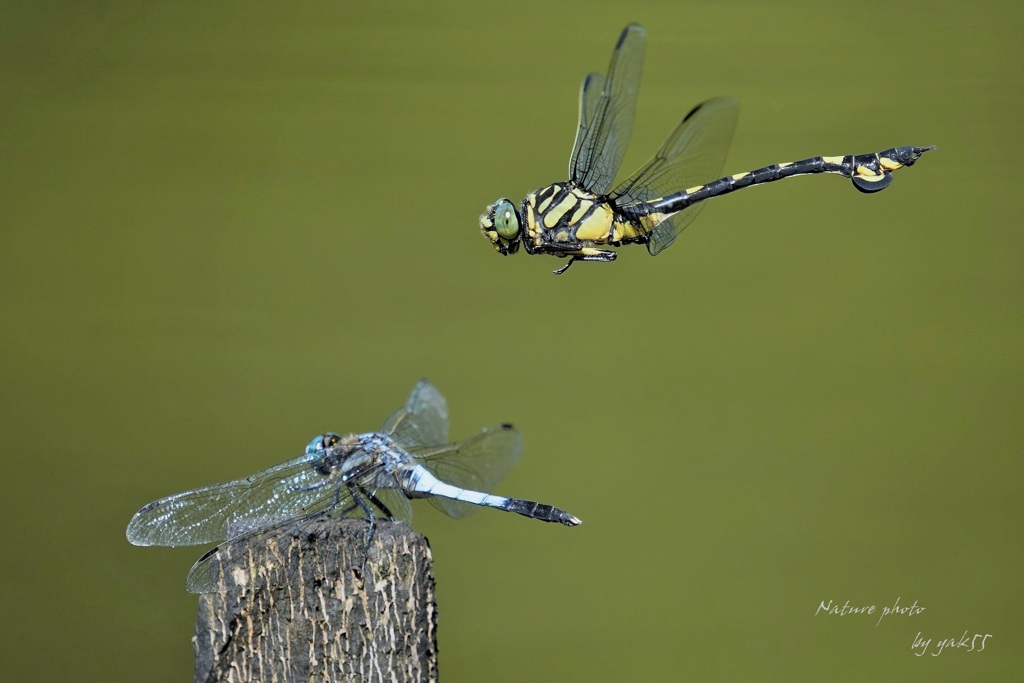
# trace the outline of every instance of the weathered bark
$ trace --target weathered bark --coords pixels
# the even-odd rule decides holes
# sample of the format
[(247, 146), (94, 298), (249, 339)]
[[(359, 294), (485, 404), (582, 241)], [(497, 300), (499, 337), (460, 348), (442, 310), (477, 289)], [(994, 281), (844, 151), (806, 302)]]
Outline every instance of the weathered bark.
[(314, 681), (437, 681), (436, 605), (431, 553), (426, 539), (404, 524), (377, 522), (371, 545), (367, 548), (365, 520), (327, 520), (312, 523), (299, 534), (277, 534), (244, 547), (244, 557), (225, 559), (218, 592), (200, 595), (195, 644), (197, 682), (232, 681), (301, 682)]

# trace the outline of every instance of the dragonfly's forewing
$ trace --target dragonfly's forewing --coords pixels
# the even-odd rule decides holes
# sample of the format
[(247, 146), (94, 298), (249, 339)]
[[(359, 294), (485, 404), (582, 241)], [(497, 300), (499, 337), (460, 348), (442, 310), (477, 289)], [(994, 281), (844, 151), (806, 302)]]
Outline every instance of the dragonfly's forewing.
[(576, 135), (570, 160), (569, 174), (572, 178), (573, 170), (577, 165), (580, 152), (593, 121), (605, 86), (605, 74), (594, 72), (587, 75), (582, 82), (579, 97), (579, 115)]
[[(249, 545), (265, 543), (272, 537), (297, 535), (309, 524), (325, 515), (335, 518), (365, 517), (367, 509), (373, 519), (386, 518), (392, 521), (411, 521), (412, 513), (410, 502), (389, 476), (381, 476), (385, 469), (379, 461), (357, 473), (349, 472), (346, 477), (348, 483), (327, 487), (311, 509), (272, 524), (256, 526), (205, 553), (193, 566), (186, 579), (187, 590), (194, 593), (206, 593), (216, 589), (221, 580), (221, 573), (233, 570)], [(366, 509), (356, 501), (356, 495), (367, 505)]]
[(632, 132), (647, 31), (635, 24), (626, 27), (620, 36), (606, 77), (591, 75), (584, 79), (580, 97), (580, 117), (576, 139), (569, 166), (569, 177), (578, 186), (598, 195), (606, 195), (612, 187)]
[[(471, 437), (458, 443), (434, 448), (426, 448), (412, 451), (415, 460), (442, 481), (464, 489), (486, 493), (490, 493), (517, 462), (522, 452), (522, 437), (511, 425), (506, 424), (488, 428)], [(429, 502), (453, 518), (465, 517), (480, 509), (475, 505), (442, 497), (430, 497)]]
[(390, 436), (400, 445), (407, 448), (419, 446), (434, 446), (446, 443), (448, 439), (448, 413), (446, 401), (437, 388), (426, 379), (417, 382), (404, 406), (390, 416), (382, 425), (382, 433)]
[(314, 468), (314, 462), (320, 455), (306, 454), (243, 479), (204, 487), (170, 496), (147, 505), (137, 512), (128, 525), (126, 538), (135, 545), (182, 546), (221, 541), (253, 528), (271, 525), (315, 509), (324, 497), (330, 497), (331, 486), (325, 486), (326, 476)]

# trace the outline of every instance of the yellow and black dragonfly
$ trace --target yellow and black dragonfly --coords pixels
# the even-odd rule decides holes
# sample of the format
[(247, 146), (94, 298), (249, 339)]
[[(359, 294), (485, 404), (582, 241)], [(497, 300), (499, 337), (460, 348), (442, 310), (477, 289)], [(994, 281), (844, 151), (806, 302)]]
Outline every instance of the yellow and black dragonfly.
[(618, 253), (597, 247), (644, 243), (652, 256), (662, 252), (697, 215), (706, 200), (744, 188), (804, 174), (833, 173), (850, 179), (858, 190), (872, 194), (890, 185), (893, 171), (916, 162), (930, 147), (905, 146), (862, 155), (820, 156), (794, 162), (776, 164), (707, 182), (721, 172), (738, 117), (736, 100), (722, 97), (705, 101), (689, 112), (650, 162), (617, 186), (613, 185), (632, 131), (646, 37), (644, 28), (635, 24), (626, 27), (618, 40), (607, 75), (592, 73), (584, 78), (581, 90), (578, 129), (569, 166), (569, 180), (549, 185), (530, 193), (518, 208), (506, 197), (491, 204), (480, 218), (480, 228), (501, 255), (515, 254), (521, 245), (528, 254), (547, 254), (569, 259), (568, 263), (554, 272), (561, 275), (575, 261), (613, 262)]

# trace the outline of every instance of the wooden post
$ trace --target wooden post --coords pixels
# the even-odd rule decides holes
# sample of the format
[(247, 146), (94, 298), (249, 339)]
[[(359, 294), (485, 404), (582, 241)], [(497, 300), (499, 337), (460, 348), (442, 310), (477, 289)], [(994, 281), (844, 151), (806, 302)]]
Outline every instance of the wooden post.
[(195, 641), (196, 683), (261, 681), (298, 682), (321, 681), (394, 682), (437, 681), (437, 616), (431, 552), (427, 540), (404, 523), (377, 522), (371, 545), (366, 545), (366, 521), (322, 519), (305, 527), (300, 534), (279, 533), (244, 547), (244, 559), (225, 558), (218, 592), (200, 595)]

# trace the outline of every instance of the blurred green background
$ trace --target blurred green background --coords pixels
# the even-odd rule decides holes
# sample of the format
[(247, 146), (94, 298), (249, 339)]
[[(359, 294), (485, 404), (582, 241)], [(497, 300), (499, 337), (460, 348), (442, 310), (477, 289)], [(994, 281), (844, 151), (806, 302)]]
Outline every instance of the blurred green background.
[[(184, 574), (203, 549), (139, 549), (125, 542), (124, 527), (136, 508), (163, 495), (251, 473), (295, 455), (316, 432), (375, 430), (421, 376), (433, 380), (449, 399), (454, 437), (510, 420), (527, 438), (524, 458), (498, 491), (560, 505), (586, 522), (572, 530), (489, 511), (455, 522), (418, 503), (416, 525), (432, 542), (439, 595), (441, 672), (445, 681), (796, 680), (1006, 681), (1023, 668), (1021, 447), (1024, 442), (1024, 231), (1019, 211), (1024, 13), (1018, 3), (623, 2), (476, 4), (444, 2), (6, 3), (0, 11), (0, 388), (6, 469), (0, 488), (4, 525), (2, 659), (8, 680), (189, 680), (196, 599), (184, 591)], [(645, 74), (626, 172), (645, 162), (692, 104), (714, 95), (736, 96), (743, 112), (726, 172), (821, 154), (860, 153), (908, 144), (939, 146), (880, 195), (864, 196), (837, 177), (802, 178), (716, 200), (670, 250), (653, 260), (641, 246), (622, 250), (615, 264), (580, 264), (554, 278), (555, 258), (496, 255), (477, 230), (477, 215), (489, 202), (563, 179), (575, 129), (578, 84), (586, 72), (606, 68), (618, 31), (634, 20), (650, 31)], [(814, 616), (822, 600), (886, 606), (897, 600), (927, 607), (915, 617)], [(914, 638), (959, 638), (963, 632), (992, 634), (983, 652), (914, 656)]]

